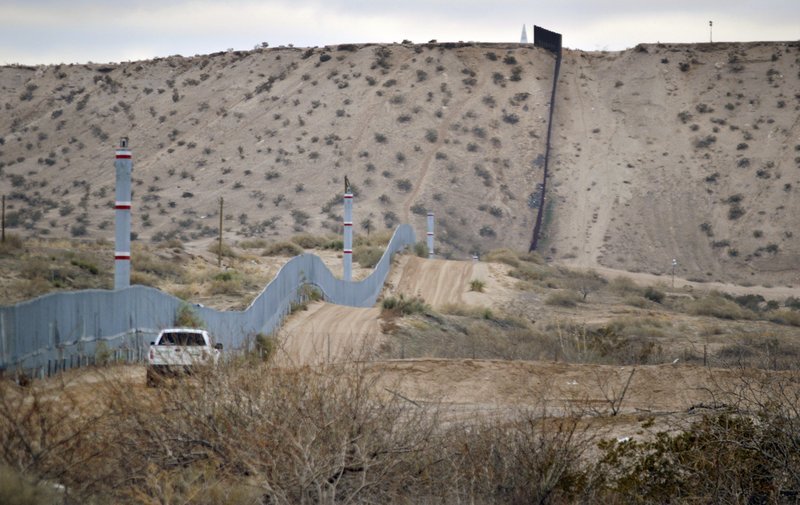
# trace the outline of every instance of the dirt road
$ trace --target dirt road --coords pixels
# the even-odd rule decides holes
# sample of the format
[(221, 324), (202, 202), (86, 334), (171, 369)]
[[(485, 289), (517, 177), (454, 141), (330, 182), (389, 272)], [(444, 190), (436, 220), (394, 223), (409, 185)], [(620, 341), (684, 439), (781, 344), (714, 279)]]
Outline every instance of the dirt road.
[(376, 308), (356, 308), (318, 302), (309, 305), (308, 311), (298, 312), (289, 319), (279, 333), (280, 349), (277, 356), (278, 361), (285, 364), (311, 364), (352, 359), (365, 359), (371, 356), (382, 336), (379, 323), (380, 310)]
[(404, 264), (395, 292), (407, 296), (419, 296), (435, 309), (448, 304), (457, 304), (466, 302), (464, 295), (470, 291), (470, 280), (478, 278), (478, 274), (485, 278), (486, 274), (485, 265), (478, 266), (469, 261), (452, 261), (412, 257)]

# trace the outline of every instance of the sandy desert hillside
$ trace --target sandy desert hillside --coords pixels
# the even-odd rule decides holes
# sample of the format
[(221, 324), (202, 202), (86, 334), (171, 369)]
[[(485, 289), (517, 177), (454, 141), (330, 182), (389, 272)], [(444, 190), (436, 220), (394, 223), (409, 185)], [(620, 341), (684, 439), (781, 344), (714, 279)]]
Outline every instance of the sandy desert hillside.
[(748, 44), (645, 45), (620, 53), (565, 52), (553, 131), (552, 218), (546, 246), (553, 255), (581, 265), (599, 264), (624, 270), (667, 273), (674, 257), (678, 260), (677, 274), (696, 280), (791, 284), (800, 282), (800, 245), (796, 217), (800, 209), (800, 71), (800, 44), (756, 43)]
[(436, 211), (443, 250), (463, 253), (509, 244), (521, 249), (529, 242), (535, 214), (528, 201), (543, 173), (531, 163), (544, 151), (547, 105), (552, 78), (552, 55), (532, 47), (432, 45), (352, 46), (305, 50), (282, 48), (116, 64), (1, 68), (0, 73), (3, 192), (10, 195), (12, 225), (40, 234), (113, 237), (113, 149), (120, 136), (129, 136), (134, 155), (134, 230), (140, 239), (159, 241), (176, 237), (192, 240), (217, 233), (219, 196), (225, 197), (226, 233), (242, 237), (282, 235), (340, 229), (345, 174), (356, 188), (355, 218), (358, 232), (395, 227), (399, 222), (412, 222), (424, 233), (425, 212)]
[[(9, 225), (21, 234), (113, 238), (113, 149), (120, 136), (129, 136), (134, 155), (134, 231), (142, 241), (197, 240), (216, 234), (219, 196), (225, 197), (225, 226), (228, 240), (339, 231), (344, 175), (356, 185), (356, 233), (411, 221), (422, 234), (426, 210), (435, 211), (442, 254), (458, 256), (503, 246), (526, 250), (537, 211), (554, 57), (542, 49), (514, 44), (408, 44), (400, 45), (346, 45), (309, 49), (280, 48), (124, 63), (0, 68), (0, 191), (7, 195)], [(800, 245), (795, 235), (800, 167), (797, 43), (750, 43), (746, 44), (644, 45), (619, 53), (565, 51), (555, 111), (549, 204), (542, 251), (550, 258), (569, 263), (655, 273), (669, 272), (672, 258), (678, 258), (678, 274), (689, 279), (778, 285), (797, 283)]]

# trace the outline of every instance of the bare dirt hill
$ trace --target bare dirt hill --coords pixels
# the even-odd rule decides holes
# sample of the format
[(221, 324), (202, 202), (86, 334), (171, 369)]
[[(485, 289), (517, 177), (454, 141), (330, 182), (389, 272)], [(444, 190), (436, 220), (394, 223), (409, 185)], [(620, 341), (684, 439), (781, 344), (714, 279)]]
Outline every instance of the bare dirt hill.
[(797, 193), (800, 183), (800, 100), (797, 90), (800, 79), (800, 46), (795, 43), (753, 43), (747, 44), (645, 45), (620, 53), (565, 52), (554, 126), (552, 182), (552, 213), (546, 248), (551, 255), (584, 266), (599, 264), (622, 270), (667, 273), (674, 257), (678, 260), (678, 274), (693, 280), (797, 284), (800, 247), (792, 217), (800, 211)]

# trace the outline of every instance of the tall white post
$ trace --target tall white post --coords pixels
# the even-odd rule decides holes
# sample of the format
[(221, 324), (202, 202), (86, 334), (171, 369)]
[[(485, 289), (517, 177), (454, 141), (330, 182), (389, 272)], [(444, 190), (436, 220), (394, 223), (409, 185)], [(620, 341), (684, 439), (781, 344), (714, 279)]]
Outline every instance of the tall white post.
[(131, 189), (132, 157), (127, 138), (121, 138), (119, 146), (116, 150), (115, 164), (116, 178), (115, 203), (115, 267), (114, 290), (124, 289), (130, 286), (130, 270), (131, 250), (130, 246), (131, 224)]
[(434, 214), (431, 212), (427, 212), (427, 243), (429, 255), (429, 259), (432, 259), (434, 256)]
[(521, 36), (520, 41), (521, 44), (526, 44), (528, 43), (528, 39), (526, 31), (526, 26), (523, 24)]
[(352, 281), (352, 270), (353, 224), (353, 218), (352, 214), (353, 206), (353, 195), (348, 189), (344, 195), (344, 220), (343, 224), (344, 232), (343, 257), (343, 279), (346, 281)]

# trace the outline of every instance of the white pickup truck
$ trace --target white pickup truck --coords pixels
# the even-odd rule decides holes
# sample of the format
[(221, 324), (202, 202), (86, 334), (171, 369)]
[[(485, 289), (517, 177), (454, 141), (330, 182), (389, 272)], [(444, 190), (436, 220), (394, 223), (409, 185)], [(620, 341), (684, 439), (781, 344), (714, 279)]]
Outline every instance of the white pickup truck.
[(189, 373), (196, 367), (206, 365), (215, 365), (218, 361), (223, 347), (220, 342), (212, 346), (212, 340), (207, 331), (193, 328), (169, 328), (161, 331), (155, 341), (150, 343), (147, 365), (147, 386), (156, 386), (162, 377), (176, 375), (180, 373)]

